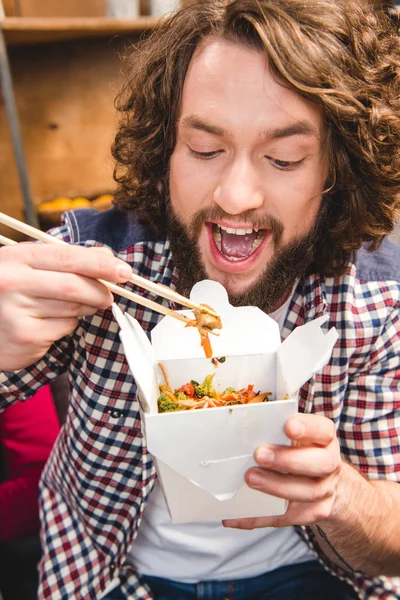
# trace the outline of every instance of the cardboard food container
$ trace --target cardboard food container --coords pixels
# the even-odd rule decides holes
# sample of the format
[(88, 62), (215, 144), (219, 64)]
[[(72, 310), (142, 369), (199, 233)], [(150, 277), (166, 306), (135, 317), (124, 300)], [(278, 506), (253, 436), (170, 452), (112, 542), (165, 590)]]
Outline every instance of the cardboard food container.
[[(297, 413), (297, 392), (302, 385), (328, 362), (338, 335), (335, 328), (324, 334), (320, 327), (329, 317), (321, 317), (298, 328), (282, 343), (278, 324), (256, 307), (231, 307), (225, 288), (216, 282), (204, 281), (195, 285), (191, 294), (192, 301), (211, 305), (222, 318), (223, 327), (219, 337), (211, 336), (214, 357), (226, 357), (226, 361), (216, 367), (203, 354), (197, 329), (184, 327), (183, 323), (165, 316), (151, 332), (151, 343), (137, 321), (114, 305), (114, 315), (120, 327), (120, 336), (129, 365), (138, 386), (138, 397), (142, 413), (142, 424), (148, 450), (152, 454), (171, 518), (174, 523), (205, 521), (285, 514), (287, 501), (249, 488), (244, 481), (246, 470), (255, 465), (254, 452), (262, 444), (290, 444), (283, 430), (287, 418)], [(229, 386), (239, 390), (253, 383), (255, 391), (272, 392), (272, 400), (263, 403), (182, 411), (158, 414), (157, 399), (160, 395), (158, 384), (164, 382), (158, 365), (160, 361), (164, 366), (174, 389), (192, 380), (203, 382), (205, 376), (214, 373), (213, 386), (220, 393)], [(182, 311), (183, 314), (193, 315), (192, 311)]]

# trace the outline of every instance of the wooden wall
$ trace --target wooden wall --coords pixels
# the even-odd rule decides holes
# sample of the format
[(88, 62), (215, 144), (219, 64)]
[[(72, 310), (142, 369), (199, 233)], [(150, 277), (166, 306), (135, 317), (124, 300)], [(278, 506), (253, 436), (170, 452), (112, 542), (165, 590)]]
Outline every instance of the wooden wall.
[(3, 0), (4, 9), (6, 16), (39, 17), (70, 17), (68, 16), (76, 17), (81, 16), (85, 17), (96, 16), (106, 16), (106, 0)]
[[(83, 196), (92, 197), (113, 190), (112, 170), (113, 166), (110, 149), (116, 127), (116, 112), (114, 108), (114, 100), (122, 81), (123, 56), (127, 54), (131, 40), (102, 38), (94, 40), (82, 40), (50, 44), (10, 47), (9, 52), (16, 97), (33, 196), (36, 203), (59, 196)], [(23, 207), (3, 103), (1, 98), (0, 113), (0, 210), (19, 219), (23, 218)], [(3, 233), (10, 234), (3, 228)]]

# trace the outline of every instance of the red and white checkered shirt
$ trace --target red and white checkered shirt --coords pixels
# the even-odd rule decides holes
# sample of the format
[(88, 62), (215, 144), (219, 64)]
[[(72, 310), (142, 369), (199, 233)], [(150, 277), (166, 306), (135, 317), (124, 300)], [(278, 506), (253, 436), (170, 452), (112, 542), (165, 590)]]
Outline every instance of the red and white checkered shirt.
[[(0, 373), (0, 407), (4, 408), (16, 400), (28, 398), (33, 391), (68, 369), (72, 391), (68, 416), (43, 475), (41, 498), (43, 553), (39, 599), (84, 600), (98, 598), (112, 578), (118, 576), (127, 599), (150, 600), (152, 595), (127, 560), (156, 476), (154, 465), (143, 438), (134, 381), (129, 371), (111, 310), (106, 310), (81, 320), (74, 334), (57, 342), (45, 357), (35, 365), (16, 373)], [(400, 322), (399, 317), (400, 287), (393, 260), (384, 256), (381, 261), (385, 273), (366, 273), (364, 264), (359, 272), (352, 264), (343, 276), (332, 278), (310, 276), (300, 281), (292, 299), (283, 332), (284, 338), (296, 327), (323, 314), (330, 315), (325, 328), (336, 327), (339, 337), (329, 364), (312, 378), (300, 391), (300, 411), (324, 414), (335, 422), (343, 456), (371, 479), (400, 480)], [(151, 241), (132, 217), (113, 210), (106, 213), (79, 211), (68, 213), (57, 235), (67, 242), (89, 246), (108, 245), (119, 258), (131, 264), (137, 274), (174, 288), (173, 265), (168, 240)], [(298, 532), (317, 552), (322, 563), (334, 574), (347, 580), (363, 599), (394, 600), (400, 598), (400, 578), (370, 578), (359, 572), (346, 573), (328, 561), (316, 544), (309, 528), (298, 528)], [(121, 298), (115, 298), (121, 309), (129, 311), (148, 333), (159, 319), (159, 315)], [(140, 290), (143, 295), (155, 299), (150, 293)]]

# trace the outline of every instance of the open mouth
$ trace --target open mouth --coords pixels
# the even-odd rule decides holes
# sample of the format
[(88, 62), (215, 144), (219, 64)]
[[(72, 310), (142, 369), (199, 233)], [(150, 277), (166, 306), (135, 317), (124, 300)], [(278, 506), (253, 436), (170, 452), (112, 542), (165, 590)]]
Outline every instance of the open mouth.
[(258, 249), (264, 240), (268, 230), (256, 228), (235, 228), (225, 227), (211, 222), (213, 238), (216, 246), (220, 253), (227, 259), (234, 262), (247, 259)]

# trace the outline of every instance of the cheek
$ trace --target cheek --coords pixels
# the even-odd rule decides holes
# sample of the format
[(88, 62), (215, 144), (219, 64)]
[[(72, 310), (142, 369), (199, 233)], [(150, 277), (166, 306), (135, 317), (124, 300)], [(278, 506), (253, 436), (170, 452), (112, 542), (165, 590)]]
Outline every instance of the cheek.
[(169, 185), (170, 196), (172, 205), (175, 210), (176, 211), (180, 212), (181, 195), (183, 195), (182, 184), (182, 180), (183, 180), (179, 161), (177, 160), (175, 152), (171, 156), (170, 162)]
[(300, 232), (308, 231), (311, 230), (315, 223), (321, 206), (322, 199), (319, 194), (318, 196), (312, 199), (304, 208), (302, 212), (303, 216), (300, 215), (300, 223), (299, 221), (300, 228)]
[(173, 208), (184, 222), (188, 222), (196, 212), (206, 207), (212, 200), (212, 186), (210, 183), (209, 178), (205, 176), (205, 169), (200, 169), (201, 165), (193, 164), (193, 159), (185, 155), (180, 151), (176, 151), (171, 155), (170, 166), (170, 195)]
[(179, 160), (177, 156), (172, 155), (170, 165), (170, 196), (172, 205), (175, 211), (183, 221), (187, 221), (190, 218), (191, 210), (194, 204), (193, 199), (193, 187), (191, 184), (187, 166), (184, 161)]
[(284, 241), (287, 241), (294, 236), (303, 235), (311, 230), (316, 220), (321, 204), (322, 199), (321, 197), (322, 185), (308, 185), (300, 185), (293, 189), (292, 195), (281, 202), (277, 211), (277, 215), (284, 227)]

